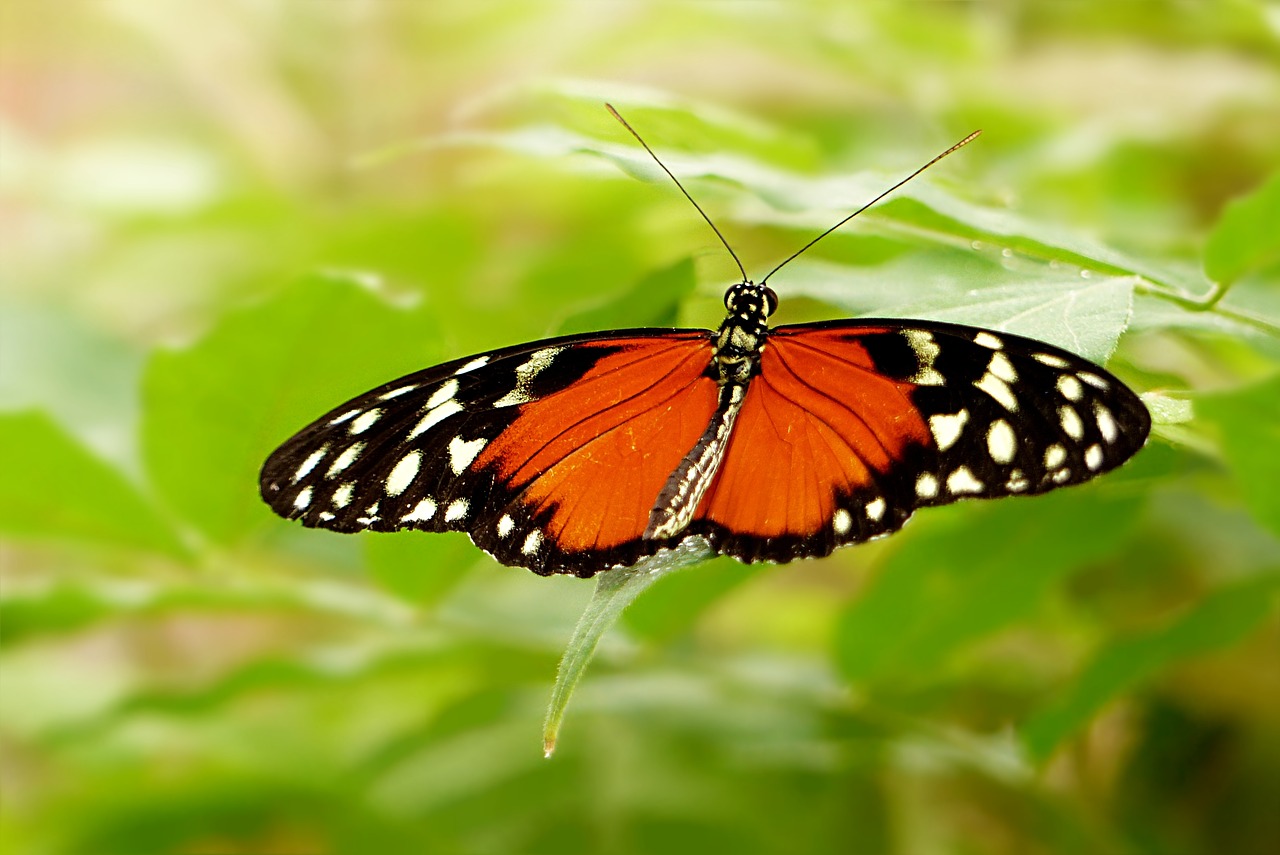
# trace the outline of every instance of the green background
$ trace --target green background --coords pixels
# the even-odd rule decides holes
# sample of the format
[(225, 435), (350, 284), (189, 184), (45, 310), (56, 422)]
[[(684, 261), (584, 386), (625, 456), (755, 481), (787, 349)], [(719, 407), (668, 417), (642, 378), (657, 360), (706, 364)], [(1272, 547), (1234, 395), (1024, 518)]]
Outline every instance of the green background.
[[(56, 2), (13, 0), (0, 11), (0, 564), (0, 832), (6, 853), (923, 853), (1264, 853), (1280, 834), (1280, 8), (1252, 3), (580, 3), (279, 0)], [(782, 323), (868, 314), (973, 322), (1041, 337), (1100, 360), (1146, 396), (1157, 422), (1152, 442), (1129, 466), (1094, 483), (1038, 498), (923, 511), (900, 536), (781, 568), (717, 561), (662, 579), (623, 616), (571, 702), (557, 755), (543, 760), (539, 731), (557, 660), (593, 585), (497, 566), (458, 535), (339, 536), (284, 523), (256, 499), (257, 466), (290, 432), (350, 395), (433, 362), (564, 331), (651, 324), (715, 325), (734, 266), (704, 224), (600, 105), (619, 107), (713, 216), (754, 276), (975, 127), (985, 135), (779, 273)]]

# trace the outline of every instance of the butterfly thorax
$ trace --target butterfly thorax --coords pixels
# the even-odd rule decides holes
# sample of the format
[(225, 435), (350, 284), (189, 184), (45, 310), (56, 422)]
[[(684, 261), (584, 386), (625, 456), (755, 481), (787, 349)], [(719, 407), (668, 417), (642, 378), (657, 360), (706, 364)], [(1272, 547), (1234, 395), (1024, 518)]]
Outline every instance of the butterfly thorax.
[(759, 370), (759, 363), (767, 335), (767, 320), (778, 303), (772, 289), (746, 280), (731, 287), (726, 294), (725, 303), (728, 314), (716, 333), (713, 366), (713, 375), (721, 385), (746, 385)]
[(652, 508), (644, 537), (654, 540), (675, 537), (688, 525), (720, 466), (737, 416), (744, 402), (748, 385), (760, 371), (761, 357), (767, 338), (767, 320), (776, 308), (777, 298), (772, 289), (746, 280), (731, 287), (725, 297), (727, 315), (716, 334), (713, 355), (708, 372), (720, 385), (716, 409), (706, 430), (668, 479)]

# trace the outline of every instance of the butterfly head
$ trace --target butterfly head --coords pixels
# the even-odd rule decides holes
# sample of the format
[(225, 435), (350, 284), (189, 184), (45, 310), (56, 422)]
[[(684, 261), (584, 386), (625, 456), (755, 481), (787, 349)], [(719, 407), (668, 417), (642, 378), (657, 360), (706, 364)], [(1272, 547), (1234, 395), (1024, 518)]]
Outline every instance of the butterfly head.
[(766, 285), (759, 285), (745, 279), (729, 288), (725, 295), (724, 301), (728, 313), (716, 335), (715, 364), (718, 368), (720, 382), (746, 383), (752, 375), (758, 372), (759, 358), (767, 333), (767, 319), (777, 309), (778, 301), (776, 293)]
[(731, 320), (735, 318), (744, 322), (756, 319), (763, 325), (766, 319), (776, 311), (778, 304), (778, 297), (771, 287), (762, 284), (758, 285), (747, 279), (730, 287), (726, 292), (724, 302)]

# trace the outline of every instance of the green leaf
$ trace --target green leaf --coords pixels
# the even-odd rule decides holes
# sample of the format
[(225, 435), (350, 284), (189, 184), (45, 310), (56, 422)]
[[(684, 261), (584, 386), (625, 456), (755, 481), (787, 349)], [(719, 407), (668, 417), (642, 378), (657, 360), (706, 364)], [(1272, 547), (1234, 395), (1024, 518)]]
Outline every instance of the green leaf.
[(1274, 533), (1280, 534), (1280, 450), (1280, 375), (1267, 381), (1230, 394), (1205, 396), (1197, 400), (1197, 411), (1203, 418), (1217, 427), (1224, 456), (1240, 488), (1246, 505), (1254, 516)]
[(1230, 284), (1252, 272), (1280, 261), (1280, 172), (1252, 192), (1229, 203), (1210, 235), (1205, 250), (1204, 259), (1205, 273), (1213, 280), (1223, 285)]
[(309, 277), (269, 302), (230, 316), (188, 350), (157, 353), (146, 367), (143, 434), (145, 460), (161, 492), (195, 525), (215, 539), (230, 543), (274, 519), (258, 496), (257, 473), (268, 454), (288, 436), (342, 401), (386, 381), (433, 364), (442, 356), (434, 326), (422, 313), (395, 308), (356, 281), (334, 276)]
[(1014, 273), (968, 253), (946, 250), (909, 255), (874, 267), (809, 262), (785, 274), (783, 294), (811, 296), (853, 312), (893, 318), (920, 318), (985, 327), (1048, 341), (1101, 364), (1110, 356), (1130, 319), (1135, 281), (1130, 277), (1072, 275), (1038, 264)]
[(692, 538), (672, 550), (649, 557), (630, 567), (613, 568), (598, 575), (596, 588), (575, 629), (561, 660), (546, 717), (543, 735), (544, 754), (549, 758), (555, 750), (562, 722), (569, 701), (592, 658), (601, 638), (635, 599), (652, 584), (673, 571), (698, 563), (710, 555), (709, 546), (699, 538)]
[(0, 531), (13, 536), (88, 542), (154, 550), (178, 557), (186, 553), (170, 525), (160, 516), (154, 506), (122, 474), (71, 439), (47, 415), (36, 413), (0, 414), (0, 513)]
[(1272, 573), (1216, 592), (1167, 625), (1147, 633), (1108, 642), (1062, 695), (1030, 719), (1023, 730), (1023, 739), (1032, 757), (1038, 761), (1045, 761), (1059, 745), (1082, 727), (1108, 702), (1175, 663), (1234, 644), (1252, 632), (1274, 609), (1280, 589), (1280, 575)]
[(141, 373), (142, 357), (134, 348), (93, 328), (68, 312), (0, 300), (0, 410), (39, 410), (52, 415), (66, 431), (93, 450), (137, 472), (138, 379)]
[(1172, 397), (1159, 392), (1141, 393), (1141, 399), (1151, 416), (1154, 425), (1177, 425), (1191, 422), (1195, 417), (1195, 409), (1191, 401), (1179, 398)]
[(878, 570), (867, 590), (846, 610), (837, 627), (837, 661), (851, 682), (927, 682), (967, 645), (1036, 613), (1046, 596), (1064, 577), (1109, 555), (1132, 526), (1140, 502), (1095, 484), (1040, 496), (922, 512), (930, 516), (928, 528), (903, 541)]

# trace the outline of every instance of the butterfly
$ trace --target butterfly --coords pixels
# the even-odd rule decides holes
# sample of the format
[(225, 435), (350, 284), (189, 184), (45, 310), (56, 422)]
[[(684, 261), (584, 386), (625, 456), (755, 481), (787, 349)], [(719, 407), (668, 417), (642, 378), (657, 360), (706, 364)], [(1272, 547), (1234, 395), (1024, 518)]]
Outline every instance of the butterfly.
[[(726, 317), (717, 329), (630, 329), (579, 334), (521, 344), (455, 360), (390, 381), (333, 409), (290, 438), (270, 455), (260, 472), (261, 497), (281, 516), (335, 531), (460, 530), (499, 561), (545, 575), (560, 573), (589, 577), (702, 536), (714, 552), (748, 562), (811, 558), (897, 531), (920, 508), (967, 499), (1036, 494), (1089, 480), (1124, 463), (1144, 445), (1151, 418), (1138, 396), (1108, 371), (1059, 347), (1006, 332), (921, 320), (847, 320), (767, 327), (779, 299), (765, 279), (755, 284), (744, 274), (725, 294)], [(975, 132), (806, 245), (804, 249), (974, 137)], [(610, 108), (652, 156), (648, 145)]]

